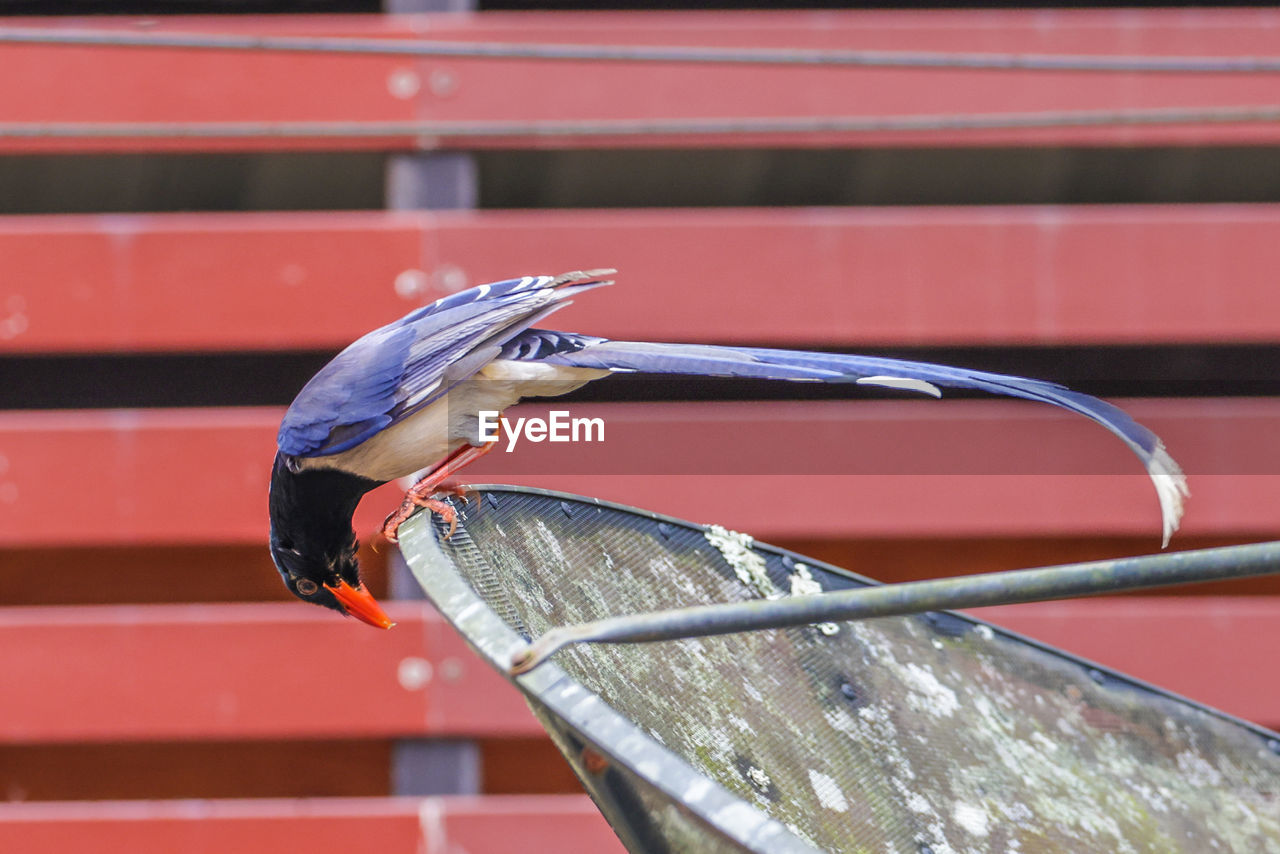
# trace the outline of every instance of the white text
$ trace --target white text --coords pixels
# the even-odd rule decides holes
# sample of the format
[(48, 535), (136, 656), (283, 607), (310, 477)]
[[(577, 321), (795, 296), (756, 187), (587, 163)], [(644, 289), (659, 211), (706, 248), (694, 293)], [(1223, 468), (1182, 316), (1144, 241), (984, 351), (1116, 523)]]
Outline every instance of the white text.
[(511, 453), (521, 438), (534, 443), (548, 442), (604, 442), (604, 422), (602, 418), (572, 417), (567, 410), (550, 410), (546, 419), (538, 417), (502, 418), (500, 412), (495, 410), (480, 410), (478, 414), (479, 440), (485, 443), (498, 441), (500, 432), (506, 435), (505, 452)]

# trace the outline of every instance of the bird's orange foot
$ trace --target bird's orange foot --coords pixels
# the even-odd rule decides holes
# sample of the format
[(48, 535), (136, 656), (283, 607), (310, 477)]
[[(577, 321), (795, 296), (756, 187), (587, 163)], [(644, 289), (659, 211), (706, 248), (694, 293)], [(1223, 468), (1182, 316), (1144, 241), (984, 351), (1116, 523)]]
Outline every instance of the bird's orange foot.
[(457, 525), (457, 512), (449, 503), (433, 498), (423, 498), (406, 496), (398, 510), (388, 516), (384, 522), (382, 529), (382, 534), (390, 543), (398, 543), (398, 528), (420, 507), (425, 508), (440, 515), (442, 519), (449, 524), (449, 530), (445, 536), (445, 540), (451, 537)]
[(392, 544), (398, 542), (398, 528), (421, 506), (439, 514), (450, 526), (444, 539), (450, 539), (457, 527), (457, 513), (453, 506), (430, 496), (441, 493), (455, 495), (467, 503), (474, 492), (469, 486), (446, 483), (445, 479), (464, 466), (487, 453), (498, 443), (494, 440), (478, 446), (464, 445), (455, 451), (406, 491), (404, 499), (399, 509), (385, 520), (382, 530), (383, 536)]
[(470, 503), (470, 501), (478, 497), (478, 493), (475, 488), (468, 484), (445, 482), (435, 487), (434, 494), (445, 494), (454, 496), (460, 499), (465, 503)]
[[(457, 526), (457, 512), (451, 504), (420, 492), (416, 486), (407, 491), (399, 509), (387, 517), (382, 528), (382, 534), (391, 543), (398, 543), (398, 528), (419, 508), (425, 508), (439, 515), (450, 526), (443, 539), (451, 538)], [(468, 503), (476, 493), (469, 485), (445, 483), (434, 486), (431, 494), (445, 494), (455, 496)]]

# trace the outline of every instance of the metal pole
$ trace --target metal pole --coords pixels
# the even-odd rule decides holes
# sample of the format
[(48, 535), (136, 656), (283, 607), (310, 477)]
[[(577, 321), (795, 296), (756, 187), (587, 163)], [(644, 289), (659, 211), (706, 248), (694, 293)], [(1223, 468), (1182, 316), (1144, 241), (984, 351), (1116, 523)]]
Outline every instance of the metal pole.
[(1251, 105), (1000, 113), (840, 116), (756, 117), (751, 116), (686, 118), (437, 121), (432, 120), (380, 121), (76, 122), (0, 122), (0, 139), (109, 139), (132, 138), (165, 139), (343, 138), (417, 137), (419, 148), (440, 147), (440, 140), (464, 140), (480, 138), (726, 135), (817, 133), (855, 134), (897, 132), (935, 132), (1174, 124), (1265, 124), (1280, 121), (1280, 103)]
[(602, 620), (550, 630), (512, 658), (510, 669), (513, 674), (528, 672), (566, 645), (584, 642), (609, 643), (639, 643), (831, 622), (907, 615), (936, 610), (949, 610), (1099, 595), (1132, 590), (1280, 573), (1280, 541), (1258, 544), (1218, 548), (871, 587), (806, 596), (691, 607)]
[[(160, 32), (140, 33), (115, 30), (55, 29), (0, 26), (0, 44), (24, 44), (320, 53), (526, 60), (843, 66), (885, 68), (928, 68), (1072, 72), (1261, 74), (1280, 72), (1280, 56), (1192, 56), (1023, 54), (872, 50), (819, 50), (799, 48), (749, 48), (702, 46), (569, 44), (437, 41), (408, 38), (366, 38), (343, 36), (282, 36), (226, 33)], [(470, 5), (467, 0), (385, 0), (388, 11), (397, 12), (434, 5), (465, 9)]]

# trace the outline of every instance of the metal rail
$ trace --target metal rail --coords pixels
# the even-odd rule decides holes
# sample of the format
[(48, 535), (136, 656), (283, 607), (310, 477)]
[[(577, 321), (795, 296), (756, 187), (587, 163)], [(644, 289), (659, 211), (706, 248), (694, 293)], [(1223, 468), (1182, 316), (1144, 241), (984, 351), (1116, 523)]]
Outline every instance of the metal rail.
[(828, 65), (862, 67), (1124, 73), (1267, 74), (1280, 72), (1280, 56), (1109, 56), (865, 50), (823, 50), (788, 48), (729, 48), (690, 46), (647, 46), (427, 41), (412, 39), (181, 33), (140, 33), (113, 31), (18, 28), (0, 29), (0, 44), (26, 44), (319, 53), (526, 60), (765, 65)]
[(169, 139), (322, 138), (379, 138), (412, 136), (426, 140), (478, 138), (643, 136), (919, 132), (1103, 126), (1257, 123), (1280, 123), (1280, 104), (1213, 107), (1189, 107), (1136, 109), (885, 116), (745, 117), (670, 119), (622, 119), (539, 121), (389, 121), (178, 122), (0, 122), (0, 139), (109, 139), (132, 138)]
[(606, 619), (552, 629), (514, 656), (509, 667), (514, 675), (532, 670), (566, 645), (580, 643), (638, 643), (862, 619), (907, 615), (937, 610), (949, 610), (1109, 594), (1124, 591), (1280, 573), (1280, 541), (1258, 544), (1208, 549), (888, 585), (789, 598), (701, 606)]

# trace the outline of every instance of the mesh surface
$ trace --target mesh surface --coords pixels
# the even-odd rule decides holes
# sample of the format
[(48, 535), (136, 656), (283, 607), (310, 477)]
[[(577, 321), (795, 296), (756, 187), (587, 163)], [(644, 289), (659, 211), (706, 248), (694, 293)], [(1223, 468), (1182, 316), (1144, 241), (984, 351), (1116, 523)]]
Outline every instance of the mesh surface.
[(714, 828), (654, 786), (644, 777), (622, 764), (614, 762), (594, 769), (585, 761), (584, 743), (535, 700), (531, 698), (531, 705), (558, 747), (608, 815), (614, 810), (627, 816), (621, 831), (625, 841), (632, 850), (653, 854), (668, 852), (697, 852), (701, 854), (741, 854), (751, 851), (717, 833)]
[[(1266, 733), (960, 616), (935, 614), (636, 645), (581, 645), (559, 652), (554, 661), (583, 686), (701, 773), (821, 850), (913, 854), (973, 851), (1046, 852), (1280, 852), (1280, 745)], [(490, 490), (465, 508), (460, 535), (441, 545), (453, 566), (497, 615), (520, 634), (536, 636), (555, 626), (660, 609), (847, 588), (867, 583), (852, 574), (733, 535), (567, 496)], [(635, 799), (673, 850), (715, 850), (689, 841), (702, 830), (630, 769), (621, 768)], [(599, 785), (564, 748), (599, 800)]]

